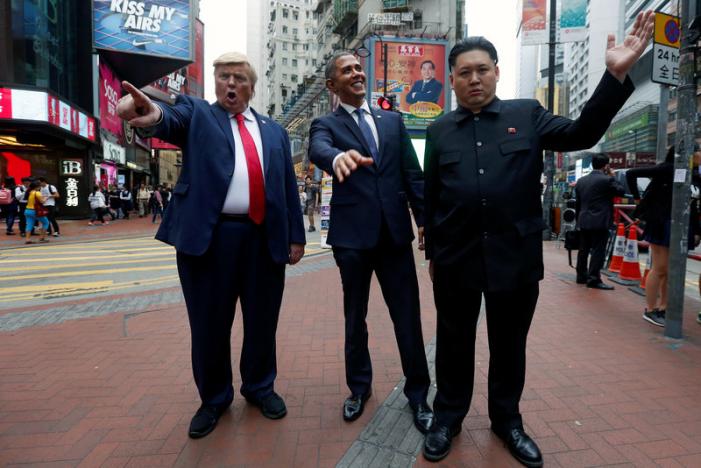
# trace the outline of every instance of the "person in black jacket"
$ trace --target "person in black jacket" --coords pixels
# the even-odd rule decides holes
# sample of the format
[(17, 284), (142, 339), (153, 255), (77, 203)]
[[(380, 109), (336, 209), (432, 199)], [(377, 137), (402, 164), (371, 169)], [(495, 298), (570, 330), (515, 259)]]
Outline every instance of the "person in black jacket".
[[(576, 210), (578, 218), (578, 226), (580, 230), (580, 246), (577, 258), (577, 284), (586, 284), (590, 288), (605, 290), (612, 290), (615, 288), (602, 282), (600, 272), (604, 262), (606, 245), (608, 241), (611, 227), (613, 223), (613, 196), (624, 196), (625, 190), (622, 184), (616, 181), (609, 166), (609, 157), (604, 154), (597, 154), (592, 157), (592, 172), (578, 180), (575, 188), (576, 200)], [(587, 268), (588, 258), (591, 251), (591, 260)]]
[(634, 89), (628, 73), (648, 45), (654, 23), (654, 12), (648, 11), (638, 15), (635, 24), (623, 43), (616, 45), (613, 35), (607, 36), (606, 69), (598, 86), (576, 120), (554, 115), (532, 99), (501, 100), (495, 96), (499, 73), (497, 52), (493, 44), (483, 37), (471, 37), (457, 43), (449, 54), (450, 78), (459, 106), (430, 125), (427, 130), (425, 157), (425, 248), (431, 274), (437, 314), (435, 423), (426, 437), (423, 452), (428, 461), (437, 461), (445, 457), (469, 410), (473, 391), (476, 328), (484, 295), (489, 344), (488, 409), (492, 429), (518, 461), (529, 467), (543, 466), (543, 459), (538, 446), (525, 432), (519, 407), (525, 381), (527, 338), (539, 294), (539, 281), (543, 279), (542, 231), (546, 226), (542, 217), (541, 186), (542, 150), (570, 151), (589, 148), (597, 143)]
[[(643, 319), (657, 326), (664, 327), (667, 301), (667, 281), (671, 227), (671, 215), (673, 184), (675, 147), (671, 146), (668, 150), (665, 161), (652, 167), (630, 169), (626, 173), (626, 179), (631, 193), (637, 201), (641, 198), (637, 184), (637, 179), (646, 177), (651, 179), (639, 204), (637, 216), (645, 223), (643, 239), (650, 244), (650, 252), (652, 256), (652, 265), (646, 281), (646, 308), (643, 314)], [(701, 180), (696, 169), (701, 161), (701, 153), (697, 144), (694, 148), (693, 164), (695, 169), (692, 173), (692, 185), (701, 186)], [(689, 224), (689, 248), (694, 249), (694, 235), (698, 230), (698, 220), (692, 218)]]

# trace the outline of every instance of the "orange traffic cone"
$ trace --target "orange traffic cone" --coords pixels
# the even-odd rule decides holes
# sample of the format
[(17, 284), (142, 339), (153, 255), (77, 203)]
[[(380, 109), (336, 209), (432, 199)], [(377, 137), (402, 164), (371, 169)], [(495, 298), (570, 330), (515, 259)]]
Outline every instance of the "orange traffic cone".
[(620, 272), (625, 252), (625, 246), (626, 242), (625, 235), (625, 228), (623, 223), (619, 223), (617, 229), (616, 237), (615, 239), (613, 255), (612, 255), (609, 267), (609, 271), (617, 273)]
[(648, 253), (645, 269), (642, 279), (640, 283), (640, 287), (641, 289), (645, 289), (646, 285), (646, 281), (652, 265), (652, 255), (651, 248)]
[(637, 239), (637, 231), (634, 225), (629, 230), (629, 236), (625, 248), (625, 253), (619, 274), (620, 280), (639, 281), (642, 279), (639, 262)]

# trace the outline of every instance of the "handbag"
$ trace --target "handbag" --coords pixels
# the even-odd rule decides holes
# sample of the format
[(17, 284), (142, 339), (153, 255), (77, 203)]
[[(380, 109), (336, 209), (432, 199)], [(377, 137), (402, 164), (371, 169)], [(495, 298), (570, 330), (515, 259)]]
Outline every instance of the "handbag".
[(40, 202), (36, 199), (34, 204), (35, 210), (35, 212), (37, 217), (43, 217), (48, 216), (49, 213), (47, 208)]

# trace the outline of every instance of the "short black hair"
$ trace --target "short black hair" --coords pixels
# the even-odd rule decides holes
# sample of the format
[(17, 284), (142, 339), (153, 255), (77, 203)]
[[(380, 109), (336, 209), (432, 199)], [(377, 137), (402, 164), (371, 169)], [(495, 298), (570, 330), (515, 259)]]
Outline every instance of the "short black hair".
[(356, 56), (352, 52), (345, 50), (343, 51), (338, 51), (333, 54), (329, 59), (326, 64), (325, 71), (325, 80), (333, 80), (336, 70), (336, 63), (339, 58), (345, 56)]
[(592, 156), (592, 168), (596, 170), (598, 170), (604, 168), (610, 162), (610, 158), (605, 154), (601, 153), (597, 153)]
[(40, 182), (48, 182), (46, 178), (44, 177), (39, 177), (38, 180)]
[(498, 55), (495, 46), (483, 36), (471, 36), (456, 43), (451, 50), (449, 56), (449, 61), (450, 71), (455, 66), (458, 56), (463, 53), (473, 50), (481, 50), (487, 53), (493, 61), (495, 65), (498, 63)]
[(426, 60), (421, 63), (420, 68), (423, 68), (423, 65), (428, 64), (426, 63), (430, 64), (432, 69), (435, 70), (436, 67), (434, 62), (431, 60)]

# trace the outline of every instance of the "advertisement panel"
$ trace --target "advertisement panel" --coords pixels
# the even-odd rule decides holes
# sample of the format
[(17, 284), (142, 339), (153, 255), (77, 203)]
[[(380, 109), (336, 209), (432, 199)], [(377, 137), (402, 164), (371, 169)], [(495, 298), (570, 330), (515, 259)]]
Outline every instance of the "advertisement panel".
[(534, 45), (546, 43), (548, 38), (546, 23), (546, 0), (522, 0), (522, 16), (520, 26), (520, 32), (522, 43), (521, 45)]
[[(450, 87), (446, 86), (448, 73), (447, 66), (447, 42), (443, 41), (438, 42), (426, 40), (386, 41), (374, 40), (372, 47), (374, 51), (372, 63), (372, 79), (369, 91), (372, 99), (372, 105), (376, 105), (376, 98), (385, 92), (385, 65), (387, 69), (387, 79), (386, 94), (395, 96), (396, 109), (403, 114), (404, 122), (407, 128), (423, 129), (443, 114), (448, 105)], [(388, 46), (386, 61), (382, 51), (384, 45)]]
[(119, 137), (123, 137), (122, 122), (117, 113), (116, 108), (118, 101), (121, 96), (121, 84), (119, 79), (108, 65), (104, 61), (100, 61), (99, 68), (99, 104), (101, 128)]
[(94, 27), (93, 38), (95, 48), (137, 54), (151, 55), (166, 58), (171, 58), (190, 61), (192, 57), (191, 42), (192, 44), (191, 30), (192, 16), (190, 0), (159, 0), (145, 1), (123, 0), (93, 0), (93, 23)]
[(193, 96), (204, 98), (204, 25), (201, 21), (197, 20), (195, 22), (195, 42), (194, 57), (195, 61), (187, 67), (187, 94)]
[(586, 26), (587, 16), (587, 0), (561, 0), (561, 12), (559, 24), (560, 37), (558, 42), (574, 42), (586, 40), (588, 30)]

